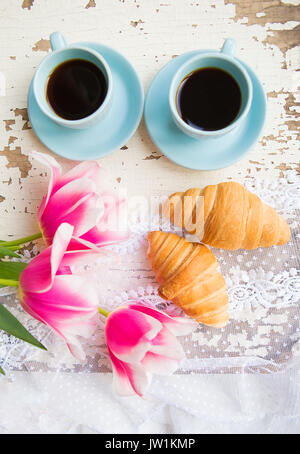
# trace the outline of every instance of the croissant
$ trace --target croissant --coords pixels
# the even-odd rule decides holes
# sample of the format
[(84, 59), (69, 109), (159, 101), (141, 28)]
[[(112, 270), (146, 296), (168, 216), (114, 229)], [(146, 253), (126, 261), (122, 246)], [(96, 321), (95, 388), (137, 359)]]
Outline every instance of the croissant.
[(225, 326), (229, 318), (228, 311), (228, 298), (226, 284), (224, 278), (217, 269), (218, 264), (214, 255), (206, 246), (198, 243), (191, 243), (173, 233), (166, 233), (159, 231), (153, 231), (148, 234), (148, 240), (149, 244), (148, 253), (149, 260), (157, 280), (160, 285), (159, 290), (159, 295), (166, 300), (171, 300), (178, 306), (188, 315), (194, 318), (199, 322), (216, 327), (221, 327)]
[[(275, 245), (282, 245), (288, 242), (290, 238), (290, 229), (285, 220), (279, 216), (273, 208), (263, 203), (259, 197), (247, 190), (237, 182), (224, 182), (216, 185), (209, 185), (202, 190), (198, 188), (193, 188), (183, 192), (172, 194), (163, 205), (162, 210), (163, 215), (170, 218), (172, 222), (182, 228), (186, 228), (191, 234), (197, 234), (202, 242), (211, 246), (231, 250), (242, 249), (255, 249), (259, 247), (269, 247)], [(202, 216), (198, 213), (202, 201)]]

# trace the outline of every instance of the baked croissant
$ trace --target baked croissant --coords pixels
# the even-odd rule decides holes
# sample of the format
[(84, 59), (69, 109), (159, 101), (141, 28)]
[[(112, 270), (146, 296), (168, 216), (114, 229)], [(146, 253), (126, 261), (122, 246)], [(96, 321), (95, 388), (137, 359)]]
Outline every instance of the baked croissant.
[[(186, 228), (191, 234), (197, 234), (202, 242), (211, 246), (231, 250), (242, 249), (255, 249), (259, 247), (269, 247), (275, 245), (282, 245), (288, 242), (290, 238), (290, 229), (285, 220), (279, 216), (273, 208), (263, 203), (258, 196), (250, 192), (237, 182), (224, 182), (216, 185), (209, 185), (202, 190), (198, 188), (193, 188), (183, 192), (172, 194), (164, 204), (162, 208), (163, 215), (170, 218), (172, 222), (182, 228)], [(202, 215), (199, 216), (199, 201), (203, 203)], [(198, 216), (195, 215), (198, 208)], [(201, 225), (203, 230), (197, 227)]]
[(159, 231), (153, 231), (148, 234), (149, 247), (148, 252), (148, 257), (157, 280), (160, 285), (159, 290), (159, 295), (166, 300), (171, 300), (178, 306), (188, 315), (194, 318), (199, 322), (216, 327), (221, 327), (225, 326), (228, 320), (228, 298), (226, 284), (224, 278), (217, 269), (218, 264), (214, 255), (207, 247), (201, 244), (189, 242), (173, 233), (166, 233)]

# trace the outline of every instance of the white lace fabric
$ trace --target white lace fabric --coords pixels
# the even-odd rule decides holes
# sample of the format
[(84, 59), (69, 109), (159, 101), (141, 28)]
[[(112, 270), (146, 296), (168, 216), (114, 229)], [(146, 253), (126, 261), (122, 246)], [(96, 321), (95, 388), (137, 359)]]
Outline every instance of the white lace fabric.
[[(134, 426), (145, 431), (150, 412), (155, 431), (155, 419), (163, 422), (159, 430), (184, 432), (185, 422), (191, 418), (189, 428), (195, 427), (195, 432), (214, 430), (207, 428), (208, 420), (199, 408), (200, 399), (205, 399), (198, 389), (199, 383), (207, 383), (206, 376), (215, 384), (214, 393), (219, 392), (218, 383), (225, 383), (232, 390), (233, 382), (237, 380), (239, 392), (234, 398), (249, 420), (249, 413), (257, 421), (258, 415), (250, 409), (252, 400), (249, 391), (255, 380), (257, 393), (262, 393), (269, 383), (285, 383), (287, 405), (277, 402), (277, 393), (271, 400), (275, 408), (262, 411), (264, 415), (272, 413), (272, 423), (265, 431), (279, 430), (277, 418), (284, 415), (288, 427), (292, 428), (296, 417), (300, 417), (300, 377), (299, 373), (300, 341), (299, 308), (300, 298), (299, 252), (300, 234), (298, 221), (300, 210), (300, 180), (291, 171), (287, 177), (276, 182), (247, 180), (246, 187), (257, 194), (287, 220), (291, 229), (291, 240), (286, 246), (250, 251), (229, 251), (213, 249), (228, 286), (230, 313), (230, 320), (227, 326), (221, 329), (200, 325), (193, 334), (181, 339), (187, 356), (174, 377), (157, 378), (152, 385), (139, 417), (133, 417), (133, 407), (127, 399), (122, 401), (124, 415), (130, 413)], [(86, 360), (81, 364), (71, 356), (63, 342), (45, 326), (25, 314), (19, 305), (14, 289), (2, 288), (0, 292), (0, 302), (15, 314), (33, 335), (46, 345), (48, 352), (42, 352), (0, 331), (0, 364), (7, 374), (0, 382), (12, 382), (25, 373), (38, 383), (37, 377), (51, 377), (51, 383), (59, 383), (64, 387), (78, 378), (78, 391), (94, 380), (94, 374), (102, 380), (99, 392), (105, 394), (104, 387), (110, 387), (111, 367), (107, 354), (103, 330), (104, 322), (99, 315), (98, 331), (85, 344)], [(166, 302), (157, 295), (157, 285), (146, 256), (148, 231), (168, 228), (166, 224), (154, 214), (149, 218), (143, 213), (131, 213), (131, 232), (129, 240), (112, 248), (118, 258), (111, 261), (110, 266), (103, 266), (101, 260), (84, 270), (97, 278), (101, 306), (110, 310), (131, 299), (144, 299), (156, 306), (175, 314), (182, 314), (171, 302)], [(103, 421), (101, 428), (85, 415), (84, 430), (105, 431)], [(165, 407), (174, 405), (172, 416), (172, 430), (164, 415)], [(92, 414), (93, 401), (85, 402), (86, 414)], [(80, 431), (79, 427), (82, 422), (80, 418), (71, 424), (73, 430)], [(226, 416), (221, 421), (224, 433), (231, 430), (225, 424)], [(0, 431), (3, 423), (3, 433), (11, 429), (0, 420)], [(227, 383), (227, 379), (234, 374), (238, 377)], [(189, 387), (179, 385), (189, 380)], [(259, 430), (259, 425), (250, 426)], [(47, 431), (39, 426), (38, 431)], [(199, 402), (196, 409), (194, 401)]]

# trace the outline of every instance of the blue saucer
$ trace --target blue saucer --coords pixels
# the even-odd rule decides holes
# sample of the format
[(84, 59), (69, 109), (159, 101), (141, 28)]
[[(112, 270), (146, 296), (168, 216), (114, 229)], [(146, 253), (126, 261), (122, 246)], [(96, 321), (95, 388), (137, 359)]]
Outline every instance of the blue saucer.
[(72, 160), (90, 160), (99, 158), (109, 154), (118, 149), (127, 142), (136, 130), (140, 122), (143, 112), (144, 96), (142, 84), (135, 70), (125, 57), (115, 50), (105, 45), (89, 42), (82, 42), (77, 44), (85, 46), (97, 51), (104, 57), (111, 69), (113, 80), (113, 93), (112, 104), (109, 113), (99, 124), (84, 130), (78, 130), (66, 128), (57, 124), (44, 115), (37, 104), (30, 85), (28, 96), (28, 113), (33, 130), (44, 145), (56, 154)]
[(172, 118), (168, 102), (169, 87), (174, 74), (183, 63), (197, 54), (207, 52), (207, 50), (189, 52), (177, 57), (164, 66), (154, 79), (148, 91), (145, 103), (144, 115), (147, 128), (152, 140), (165, 156), (177, 164), (187, 168), (198, 170), (212, 170), (226, 167), (238, 160), (256, 143), (262, 131), (266, 114), (266, 98), (263, 87), (252, 69), (239, 59), (239, 61), (247, 70), (253, 85), (253, 101), (248, 115), (239, 129), (234, 130), (222, 137), (194, 139), (184, 134), (175, 124)]

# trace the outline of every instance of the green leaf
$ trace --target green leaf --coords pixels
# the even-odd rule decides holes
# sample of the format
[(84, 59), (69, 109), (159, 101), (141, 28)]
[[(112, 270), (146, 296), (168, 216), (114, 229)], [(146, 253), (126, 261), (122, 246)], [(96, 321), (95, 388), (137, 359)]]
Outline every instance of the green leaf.
[(4, 306), (0, 304), (0, 329), (15, 337), (44, 350), (46, 350), (46, 348), (26, 330), (23, 326)]
[[(21, 246), (5, 246), (6, 248), (12, 251), (17, 251), (21, 249), (22, 248), (22, 244)], [(4, 247), (3, 246), (0, 242), (0, 246)]]
[(5, 375), (5, 373), (1, 367), (0, 368), (0, 374)]
[[(26, 268), (27, 264), (22, 262), (9, 262), (1, 261), (0, 259), (0, 278), (5, 279), (17, 280), (18, 282), (21, 272)], [(0, 287), (4, 287), (2, 286), (0, 285)]]
[(6, 256), (19, 258), (20, 256), (14, 252), (10, 249), (4, 247), (0, 245), (0, 257), (6, 257)]

